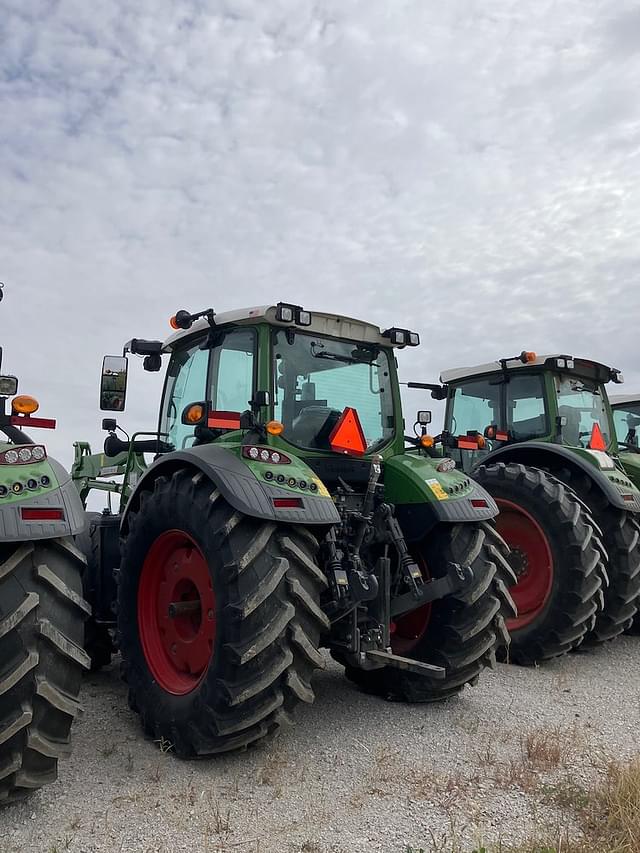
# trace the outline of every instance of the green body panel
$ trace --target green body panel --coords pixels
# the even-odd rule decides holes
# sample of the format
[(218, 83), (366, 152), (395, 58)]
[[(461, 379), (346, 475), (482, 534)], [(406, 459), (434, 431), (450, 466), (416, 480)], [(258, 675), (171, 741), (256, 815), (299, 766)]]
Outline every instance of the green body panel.
[[(0, 465), (0, 484), (10, 490), (7, 495), (0, 499), (0, 507), (18, 503), (42, 495), (47, 494), (60, 485), (57, 477), (48, 461), (44, 460), (27, 464)], [(0, 442), (0, 452), (17, 448), (17, 445), (5, 442)], [(11, 489), (17, 481), (25, 487), (21, 493), (15, 494)], [(35, 489), (27, 489), (26, 484), (29, 479), (35, 479), (39, 486)], [(43, 476), (47, 476), (51, 482), (48, 486), (42, 486), (39, 479)]]
[(448, 472), (438, 472), (435, 467), (442, 461), (412, 453), (405, 453), (388, 459), (385, 465), (385, 498), (392, 503), (407, 504), (437, 503), (441, 501), (453, 502), (467, 498), (473, 490), (469, 478), (462, 472), (456, 469)]
[(627, 452), (620, 452), (619, 456), (619, 460), (623, 467), (627, 476), (633, 483), (636, 488), (640, 490), (640, 454)]

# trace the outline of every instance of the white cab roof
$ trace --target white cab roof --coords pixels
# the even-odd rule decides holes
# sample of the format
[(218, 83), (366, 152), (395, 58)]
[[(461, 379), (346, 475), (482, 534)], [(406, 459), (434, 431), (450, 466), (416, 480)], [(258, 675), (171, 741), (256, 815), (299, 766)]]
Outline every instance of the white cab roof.
[[(276, 320), (276, 305), (239, 309), (215, 315), (215, 327), (222, 327), (229, 324), (240, 325), (251, 325), (261, 321), (285, 328), (293, 328), (301, 332), (309, 332), (344, 339), (387, 346), (391, 346), (390, 339), (382, 336), (382, 331), (378, 326), (359, 320), (335, 314), (328, 314), (320, 312), (310, 312), (312, 321), (310, 326), (303, 326), (292, 323), (287, 323)], [(198, 319), (189, 330), (178, 330), (163, 343), (163, 352), (169, 351), (181, 340), (210, 329), (206, 319)]]
[[(491, 362), (474, 366), (456, 368), (442, 372), (440, 376), (440, 382), (446, 384), (477, 376), (481, 376), (498, 372), (502, 369), (499, 361)], [(600, 363), (591, 360), (581, 359), (570, 355), (559, 353), (555, 353), (536, 356), (534, 361), (525, 364), (518, 360), (510, 361), (507, 366), (508, 371), (539, 366), (543, 366), (548, 359), (554, 359), (559, 358), (572, 359), (576, 361), (589, 361), (590, 364), (599, 366), (609, 371), (609, 367)]]
[(612, 406), (628, 404), (640, 403), (640, 393), (635, 394), (619, 395), (610, 395), (609, 400)]

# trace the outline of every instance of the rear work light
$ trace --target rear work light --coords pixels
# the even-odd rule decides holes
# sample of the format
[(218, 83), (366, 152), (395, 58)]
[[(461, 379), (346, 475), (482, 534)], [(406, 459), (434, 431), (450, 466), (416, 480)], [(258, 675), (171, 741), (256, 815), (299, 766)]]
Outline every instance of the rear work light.
[(21, 507), (21, 516), (23, 521), (63, 521), (65, 517), (63, 509), (59, 508), (35, 508)]
[(291, 464), (291, 460), (288, 456), (281, 452), (270, 448), (248, 445), (242, 448), (242, 456), (253, 461), (274, 464)]
[(455, 469), (455, 460), (448, 458), (444, 458), (436, 467), (436, 471), (444, 473)]
[(46, 457), (46, 451), (43, 445), (16, 445), (16, 447), (8, 450), (0, 454), (0, 465), (28, 464), (43, 461)]

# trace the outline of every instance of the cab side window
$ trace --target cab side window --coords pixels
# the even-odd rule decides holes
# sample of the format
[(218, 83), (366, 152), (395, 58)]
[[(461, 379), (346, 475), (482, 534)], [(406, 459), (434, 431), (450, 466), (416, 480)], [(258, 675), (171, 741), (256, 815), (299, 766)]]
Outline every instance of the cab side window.
[(207, 374), (210, 351), (200, 349), (200, 341), (190, 347), (174, 351), (168, 369), (161, 414), (160, 431), (169, 434), (165, 440), (171, 443), (176, 450), (191, 446), (194, 439), (194, 427), (181, 423), (182, 412), (187, 404), (204, 400), (206, 396)]
[(506, 399), (508, 428), (514, 440), (526, 440), (547, 435), (549, 431), (547, 423), (543, 377), (539, 375), (517, 375), (511, 377), (506, 386)]
[(225, 336), (222, 343), (212, 351), (212, 362), (209, 398), (214, 410), (230, 411), (242, 413), (249, 408), (249, 402), (253, 396), (256, 335), (254, 329), (236, 329)]

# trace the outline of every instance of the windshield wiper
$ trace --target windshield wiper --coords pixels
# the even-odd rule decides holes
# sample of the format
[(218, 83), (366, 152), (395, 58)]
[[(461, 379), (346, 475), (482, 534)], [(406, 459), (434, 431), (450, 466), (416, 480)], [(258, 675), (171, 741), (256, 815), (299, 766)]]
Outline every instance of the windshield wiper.
[(347, 364), (373, 364), (379, 353), (368, 349), (354, 349), (351, 356), (331, 352), (324, 349), (320, 351), (312, 344), (311, 349), (311, 355), (315, 358), (334, 361)]

